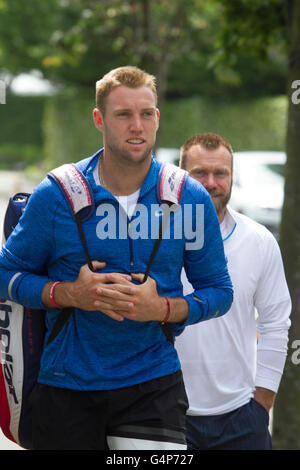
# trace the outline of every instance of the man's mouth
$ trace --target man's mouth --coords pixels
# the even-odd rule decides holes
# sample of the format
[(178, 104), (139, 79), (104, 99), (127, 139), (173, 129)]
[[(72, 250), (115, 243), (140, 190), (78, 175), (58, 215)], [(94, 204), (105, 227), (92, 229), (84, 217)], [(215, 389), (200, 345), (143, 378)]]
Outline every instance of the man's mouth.
[(131, 144), (138, 145), (142, 144), (146, 141), (142, 139), (137, 139), (137, 138), (135, 139), (128, 139), (127, 142)]

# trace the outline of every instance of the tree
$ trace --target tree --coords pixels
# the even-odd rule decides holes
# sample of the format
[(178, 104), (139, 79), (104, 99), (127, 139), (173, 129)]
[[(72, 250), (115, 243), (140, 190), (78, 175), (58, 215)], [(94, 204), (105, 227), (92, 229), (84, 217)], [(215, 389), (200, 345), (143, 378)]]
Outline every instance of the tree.
[(57, 0), (48, 0), (45, 2), (34, 2), (30, 0), (27, 2), (21, 2), (18, 0), (0, 0), (0, 65), (2, 69), (7, 71), (13, 75), (25, 71), (36, 69), (43, 70), (43, 59), (46, 55), (51, 43), (50, 39), (57, 23), (59, 8)]
[(141, 67), (157, 76), (160, 107), (166, 94), (170, 97), (184, 97), (199, 94), (218, 99), (241, 96), (245, 97), (261, 95), (263, 89), (266, 94), (282, 93), (283, 85), (283, 68), (274, 57), (267, 62), (256, 58), (238, 57), (234, 70), (212, 61), (215, 39), (222, 17), (220, 3), (207, 0), (192, 0), (188, 2), (165, 0), (155, 2), (148, 0), (104, 0), (100, 2), (93, 0), (49, 0), (37, 3), (36, 0), (27, 0), (25, 4), (20, 0), (0, 0), (0, 66), (13, 75), (34, 69), (40, 70), (47, 79), (67, 85), (67, 89), (86, 88), (93, 89), (95, 80), (112, 68), (130, 63)]
[[(195, 39), (199, 30), (203, 30), (203, 18), (207, 18), (205, 29), (209, 27), (209, 20), (213, 15), (208, 1), (191, 0), (187, 2), (163, 0), (156, 2), (149, 0), (103, 0), (99, 2), (92, 0), (50, 0), (38, 3), (34, 0), (27, 0), (25, 4), (19, 0), (0, 0), (0, 64), (13, 74), (36, 68), (42, 71), (47, 78), (82, 86), (94, 87), (95, 77), (99, 77), (113, 67), (130, 63), (137, 65), (156, 75), (158, 83), (159, 95), (162, 99), (165, 94), (169, 65), (175, 58), (198, 48)], [(202, 17), (202, 24), (196, 21)]]
[(287, 135), (286, 142), (287, 162), (286, 167), (285, 196), (282, 217), (280, 240), (281, 247), (286, 267), (287, 279), (293, 303), (292, 322), (290, 333), (290, 350), (275, 410), (274, 431), (274, 437), (278, 447), (285, 449), (300, 449), (300, 438), (299, 434), (300, 420), (300, 389), (299, 385), (300, 375), (300, 368), (293, 360), (293, 347), (296, 341), (300, 339), (300, 321), (299, 317), (300, 305), (300, 222), (299, 218), (300, 196), (299, 182), (300, 174), (299, 146), (300, 142), (300, 103), (293, 99), (294, 85), (300, 78), (300, 4), (299, 0), (287, 1), (287, 17), (289, 54), (287, 84), (287, 93), (289, 102)]
[(287, 60), (286, 89), (288, 100), (288, 114), (286, 136), (286, 148), (287, 158), (285, 178), (285, 194), (280, 235), (280, 244), (285, 265), (286, 275), (292, 299), (293, 306), (291, 318), (292, 324), (290, 331), (290, 347), (285, 369), (278, 395), (275, 403), (273, 439), (275, 447), (283, 449), (300, 449), (300, 438), (299, 434), (300, 418), (300, 369), (292, 359), (293, 355), (293, 346), (297, 345), (300, 338), (300, 321), (298, 313), (300, 308), (300, 221), (299, 215), (300, 199), (300, 187), (299, 183), (300, 173), (299, 147), (300, 141), (300, 107), (299, 100), (295, 98), (295, 89), (300, 78), (300, 1), (294, 0), (226, 0), (221, 2), (223, 6), (223, 17), (224, 21), (219, 40), (219, 45), (221, 49), (220, 60), (229, 60), (233, 68), (237, 57), (241, 51), (260, 56), (265, 56), (275, 44), (280, 44), (286, 52)]
[[(49, 56), (49, 63), (58, 56), (62, 58), (63, 63), (60, 68), (63, 76), (74, 83), (74, 77), (69, 74), (73, 72), (70, 67), (64, 67), (67, 63), (66, 58), (72, 59), (76, 64), (77, 83), (81, 85), (94, 86), (95, 76), (100, 76), (114, 66), (124, 65), (129, 63), (140, 67), (155, 75), (157, 79), (159, 103), (163, 103), (166, 93), (170, 63), (183, 55), (198, 51), (202, 42), (207, 41), (207, 37), (212, 38), (211, 26), (217, 7), (211, 8), (208, 1), (192, 0), (187, 2), (164, 0), (157, 2), (149, 0), (104, 0), (100, 2), (93, 0), (74, 0), (70, 2), (66, 1), (62, 4), (61, 19), (73, 15), (73, 20), (66, 28), (65, 19), (61, 21), (63, 26), (56, 35), (59, 39), (53, 52), (53, 57)], [(99, 61), (94, 59), (98, 57)]]

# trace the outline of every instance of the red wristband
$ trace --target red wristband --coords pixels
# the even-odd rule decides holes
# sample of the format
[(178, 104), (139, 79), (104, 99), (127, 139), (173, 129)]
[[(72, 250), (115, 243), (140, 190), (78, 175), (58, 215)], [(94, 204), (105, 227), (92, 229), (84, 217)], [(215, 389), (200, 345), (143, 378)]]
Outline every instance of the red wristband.
[(50, 289), (50, 300), (53, 306), (58, 309), (62, 309), (63, 307), (56, 304), (56, 303), (54, 299), (54, 291), (56, 286), (61, 283), (61, 281), (57, 281), (53, 283)]
[(165, 324), (168, 320), (170, 315), (170, 302), (168, 298), (166, 296), (165, 299), (167, 303), (167, 312), (164, 318), (161, 323), (161, 324)]

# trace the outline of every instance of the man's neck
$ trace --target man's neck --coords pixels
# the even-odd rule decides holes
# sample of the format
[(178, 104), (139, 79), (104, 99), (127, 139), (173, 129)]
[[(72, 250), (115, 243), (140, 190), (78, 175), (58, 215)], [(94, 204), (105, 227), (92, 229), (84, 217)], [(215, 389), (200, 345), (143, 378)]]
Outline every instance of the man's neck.
[(220, 225), (223, 221), (227, 210), (227, 207), (225, 207), (218, 215)]
[(100, 158), (99, 163), (99, 171), (100, 181), (103, 186), (116, 196), (124, 196), (132, 194), (140, 189), (151, 165), (151, 159), (147, 160), (144, 164), (138, 165), (129, 165), (120, 163), (116, 164), (110, 159), (105, 157), (104, 153)]

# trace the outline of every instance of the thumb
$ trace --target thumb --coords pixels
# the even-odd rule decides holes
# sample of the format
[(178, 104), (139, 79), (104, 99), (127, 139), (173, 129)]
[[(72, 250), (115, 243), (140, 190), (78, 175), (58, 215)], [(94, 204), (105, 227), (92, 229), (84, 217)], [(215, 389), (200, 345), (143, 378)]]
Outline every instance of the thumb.
[(93, 270), (95, 271), (103, 269), (106, 265), (106, 263), (104, 262), (99, 261), (95, 260), (92, 261)]

